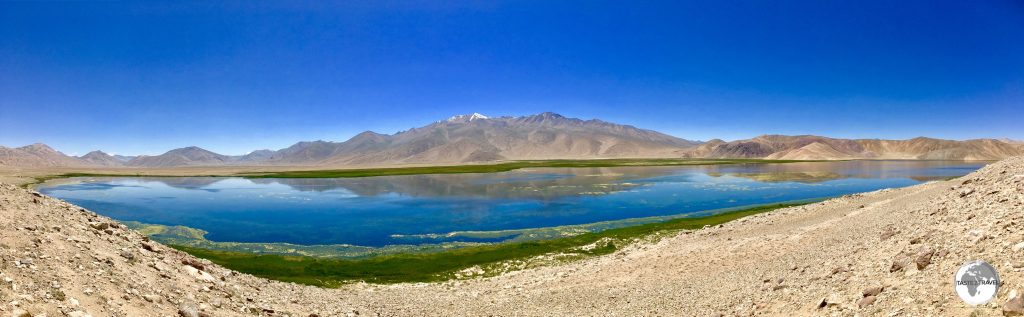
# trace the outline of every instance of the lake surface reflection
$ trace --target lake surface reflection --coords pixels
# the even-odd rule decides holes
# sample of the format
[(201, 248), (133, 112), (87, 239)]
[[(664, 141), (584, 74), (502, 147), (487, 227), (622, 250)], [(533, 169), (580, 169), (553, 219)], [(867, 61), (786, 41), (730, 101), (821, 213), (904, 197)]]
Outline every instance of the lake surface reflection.
[[(852, 161), (832, 162), (662, 167), (570, 168), (534, 168), (501, 173), (392, 176), (359, 178), (313, 179), (265, 179), (186, 177), (175, 178), (115, 177), (85, 177), (56, 180), (41, 185), (39, 190), (48, 195), (66, 200), (118, 220), (167, 225), (181, 225), (208, 231), (208, 240), (239, 242), (281, 242), (297, 244), (346, 244), (368, 246), (415, 243), (408, 236), (466, 231), (485, 231), (559, 226), (644, 217), (683, 214), (708, 210), (832, 196), (912, 185), (927, 181), (964, 175), (981, 167), (985, 163), (937, 161)], [(481, 241), (455, 235), (448, 239), (429, 241)]]

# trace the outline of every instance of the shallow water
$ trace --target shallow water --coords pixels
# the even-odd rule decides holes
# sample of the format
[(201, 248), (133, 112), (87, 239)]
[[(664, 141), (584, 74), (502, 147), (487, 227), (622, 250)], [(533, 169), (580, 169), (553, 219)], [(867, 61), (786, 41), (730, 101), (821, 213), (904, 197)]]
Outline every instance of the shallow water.
[[(483, 239), (444, 234), (457, 231), (486, 231), (560, 226), (643, 217), (684, 214), (708, 210), (840, 195), (918, 184), (925, 181), (960, 176), (980, 168), (984, 163), (936, 161), (856, 161), (832, 162), (664, 167), (569, 168), (539, 168), (487, 174), (422, 175), (324, 179), (259, 179), (192, 177), (168, 178), (122, 177), (85, 177), (56, 180), (41, 185), (38, 190), (118, 220), (167, 225), (181, 225), (208, 231), (207, 239), (215, 241), (248, 242), (281, 242), (297, 244), (348, 244), (365, 246), (454, 241), (499, 241), (509, 237)], [(416, 238), (428, 234), (442, 234), (442, 238)]]

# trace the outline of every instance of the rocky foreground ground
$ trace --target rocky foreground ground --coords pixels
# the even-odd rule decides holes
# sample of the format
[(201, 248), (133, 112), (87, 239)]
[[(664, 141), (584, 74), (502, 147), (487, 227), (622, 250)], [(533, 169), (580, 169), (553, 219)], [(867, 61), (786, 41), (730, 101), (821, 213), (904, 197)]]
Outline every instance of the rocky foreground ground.
[[(352, 284), (340, 289), (327, 289), (270, 281), (231, 271), (152, 242), (112, 220), (76, 206), (7, 184), (0, 185), (0, 313), (12, 316), (410, 316), (429, 315), (562, 316), (591, 315), (610, 316), (667, 315), (700, 316), (724, 315), (949, 316), (1023, 314), (1024, 278), (1024, 157), (1001, 161), (959, 179), (842, 197), (811, 205), (783, 209), (714, 227), (680, 233), (653, 243), (637, 244), (611, 255), (571, 263), (508, 273), (501, 276), (440, 283), (385, 285)], [(996, 267), (1004, 283), (993, 302), (975, 308), (962, 303), (953, 290), (953, 274), (962, 263), (982, 258)]]

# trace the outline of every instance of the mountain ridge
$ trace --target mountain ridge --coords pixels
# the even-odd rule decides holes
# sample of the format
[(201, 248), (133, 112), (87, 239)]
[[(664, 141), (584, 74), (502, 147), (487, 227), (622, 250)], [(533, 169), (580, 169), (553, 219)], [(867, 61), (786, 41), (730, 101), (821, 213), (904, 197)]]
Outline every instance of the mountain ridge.
[(0, 147), (0, 166), (27, 167), (140, 167), (221, 166), (355, 166), (410, 164), (458, 164), (512, 160), (632, 158), (746, 158), (792, 160), (885, 159), (994, 160), (1024, 154), (1024, 144), (1005, 139), (975, 139), (959, 141), (920, 137), (904, 140), (866, 139), (843, 139), (812, 135), (762, 135), (748, 139), (729, 141), (714, 139), (704, 142), (687, 140), (651, 130), (594, 119), (569, 118), (550, 111), (533, 115), (490, 117), (477, 113), (458, 115), (392, 134), (365, 131), (341, 142), (319, 140), (298, 142), (280, 150), (258, 150), (242, 155), (223, 155), (195, 146), (173, 149), (160, 155), (118, 156), (96, 151), (78, 157), (66, 155), (41, 143), (15, 148)]

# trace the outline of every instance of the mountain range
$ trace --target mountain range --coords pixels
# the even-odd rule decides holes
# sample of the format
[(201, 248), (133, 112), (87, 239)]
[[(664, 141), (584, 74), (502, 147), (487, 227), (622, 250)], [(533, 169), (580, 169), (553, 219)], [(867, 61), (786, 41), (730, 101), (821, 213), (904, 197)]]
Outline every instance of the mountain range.
[(980, 139), (961, 141), (935, 139), (922, 137), (907, 140), (841, 139), (807, 135), (792, 136), (768, 135), (728, 142), (716, 139), (704, 142), (683, 139), (650, 130), (598, 120), (583, 120), (547, 112), (534, 115), (492, 118), (478, 114), (461, 115), (390, 135), (366, 131), (344, 142), (304, 141), (280, 150), (257, 150), (245, 155), (233, 156), (219, 154), (194, 146), (176, 149), (154, 156), (115, 156), (96, 150), (81, 156), (69, 156), (40, 143), (16, 148), (0, 147), (0, 166), (27, 167), (157, 167), (247, 165), (270, 166), (358, 166), (406, 164), (451, 164), (513, 160), (550, 159), (649, 158), (750, 158), (816, 160), (861, 159), (906, 159), (993, 160), (1024, 154), (1024, 144), (1010, 140)]

